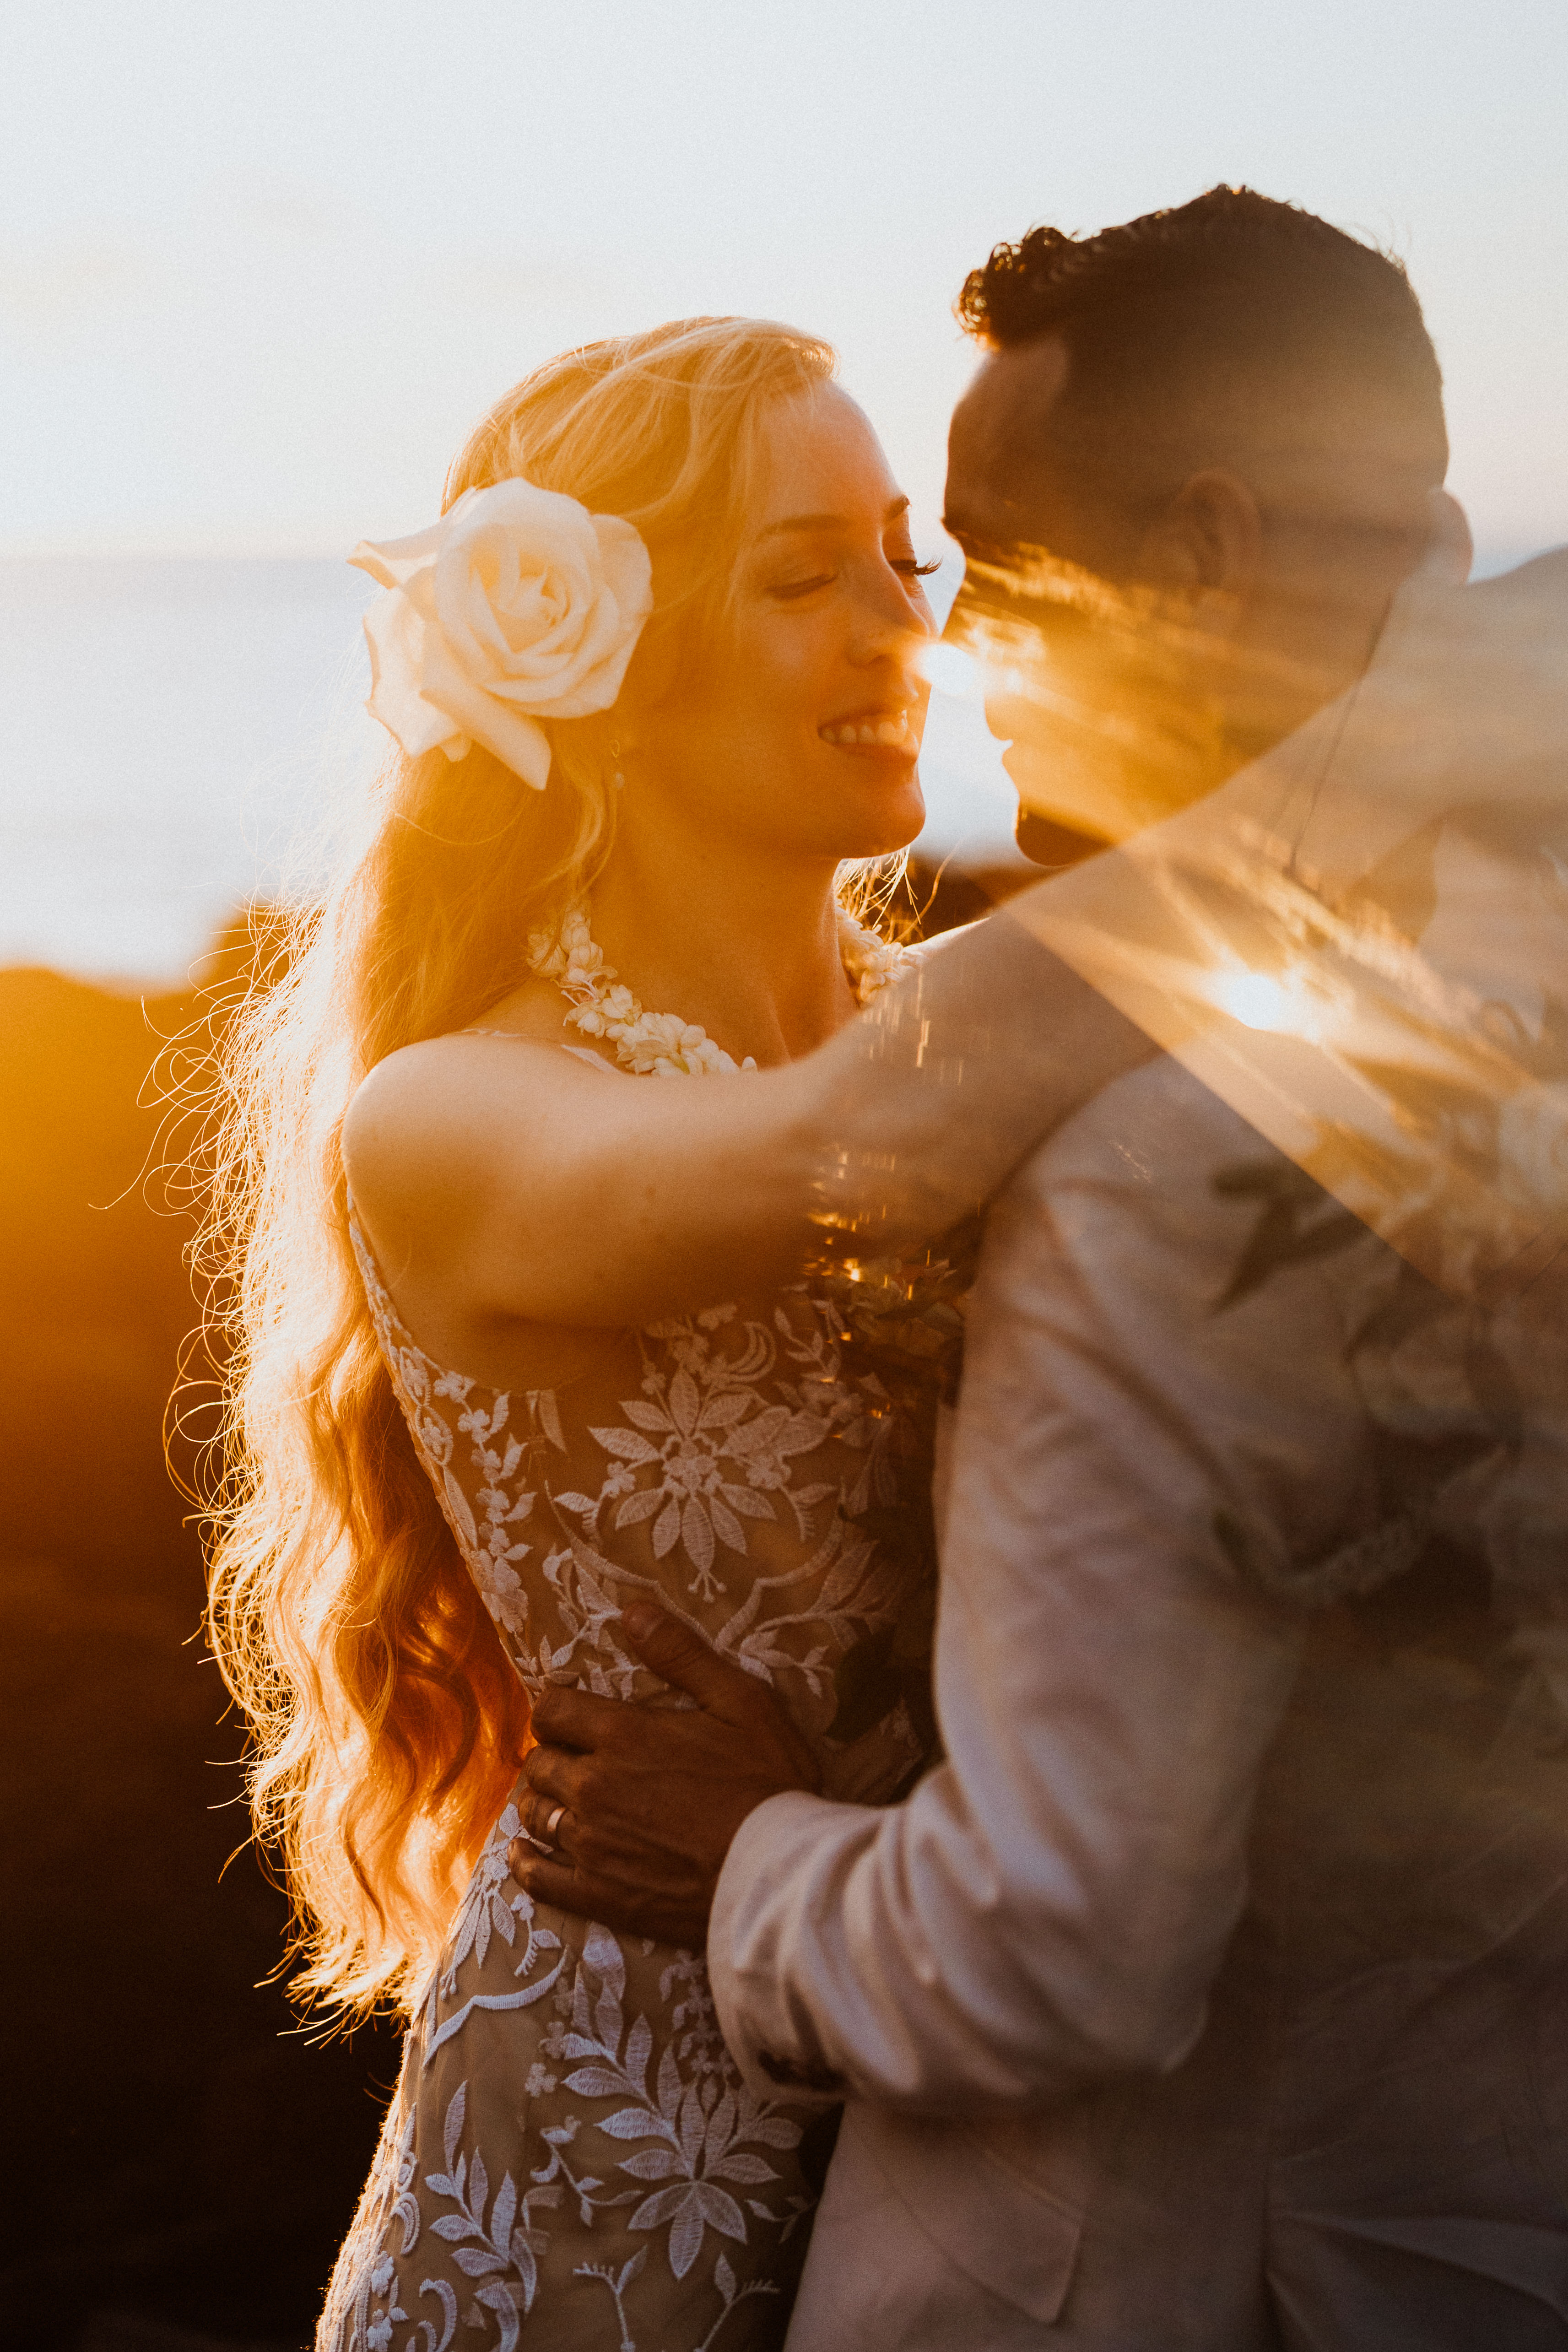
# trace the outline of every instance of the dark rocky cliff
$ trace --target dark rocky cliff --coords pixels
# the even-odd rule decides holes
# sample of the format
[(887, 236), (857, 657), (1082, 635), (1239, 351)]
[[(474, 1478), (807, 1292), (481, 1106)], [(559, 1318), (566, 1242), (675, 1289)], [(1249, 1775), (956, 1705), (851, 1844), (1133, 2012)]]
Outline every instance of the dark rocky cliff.
[(237, 1764), (242, 1737), (198, 1633), (204, 1586), (199, 1546), (163, 1455), (163, 1411), (195, 1309), (182, 1255), (191, 1229), (146, 1171), (160, 1117), (139, 1101), (162, 1038), (184, 1028), (195, 1008), (175, 998), (142, 1004), (33, 971), (0, 973), (0, 1706), (5, 1814), (7, 2089), (12, 2158), (0, 2330), (16, 2352), (132, 2352), (218, 2341), (303, 2346), (374, 2145), (379, 2108), (396, 2072), (396, 2040), (384, 2031), (312, 2048), (271, 1976), (281, 1955), (285, 1907), (248, 1852)]

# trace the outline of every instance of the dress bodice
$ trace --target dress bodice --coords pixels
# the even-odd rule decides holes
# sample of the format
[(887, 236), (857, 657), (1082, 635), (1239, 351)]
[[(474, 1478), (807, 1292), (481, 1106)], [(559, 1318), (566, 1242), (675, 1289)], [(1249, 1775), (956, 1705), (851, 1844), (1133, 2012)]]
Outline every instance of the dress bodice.
[(902, 1315), (888, 1315), (888, 1281), (846, 1301), (847, 1281), (830, 1279), (609, 1335), (593, 1369), (553, 1388), (506, 1393), (436, 1363), (406, 1328), (358, 1227), (351, 1229), (377, 1337), (416, 1445), (460, 1550), (525, 1687), (570, 1683), (607, 1696), (685, 1706), (621, 1643), (618, 1611), (636, 1593), (647, 1593), (776, 1690), (817, 1751), (828, 1794), (868, 1802), (888, 1798), (930, 1754), (932, 1729), (927, 1691), (936, 1572), (929, 1503), (935, 1407), (962, 1329), (950, 1300), (963, 1276), (943, 1262), (910, 1307), (910, 1285), (895, 1287)]

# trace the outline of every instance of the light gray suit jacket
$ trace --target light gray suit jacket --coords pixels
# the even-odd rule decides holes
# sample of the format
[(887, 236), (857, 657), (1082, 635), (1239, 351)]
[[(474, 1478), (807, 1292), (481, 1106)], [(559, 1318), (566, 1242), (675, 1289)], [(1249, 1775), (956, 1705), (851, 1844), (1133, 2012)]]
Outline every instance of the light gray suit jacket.
[(743, 1824), (721, 1877), (708, 1954), (725, 2037), (752, 2083), (849, 2099), (789, 2337), (790, 2352), (910, 2352), (1058, 2345), (1125, 2352), (1525, 2348), (1568, 2342), (1568, 1756), (1552, 1684), (1568, 1656), (1568, 1410), (1563, 1285), (1552, 1274), (1482, 1310), (1447, 1301), (1171, 1060), (1112, 1086), (1024, 1169), (992, 1212), (945, 1489), (936, 1696), (948, 1757), (901, 1806), (881, 1811), (781, 1796)]

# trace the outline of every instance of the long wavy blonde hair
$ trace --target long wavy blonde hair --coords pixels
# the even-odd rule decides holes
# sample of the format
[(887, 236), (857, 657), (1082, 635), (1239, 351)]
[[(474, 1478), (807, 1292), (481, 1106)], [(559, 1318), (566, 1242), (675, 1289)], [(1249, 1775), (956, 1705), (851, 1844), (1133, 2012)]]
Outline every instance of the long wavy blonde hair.
[[(205, 1246), (228, 1367), (220, 1483), (213, 1500), (209, 1638), (252, 1732), (251, 1795), (258, 1835), (281, 1852), (306, 1965), (295, 1990), (352, 2011), (408, 2000), (433, 1960), (479, 1843), (504, 1801), (528, 1742), (526, 1701), (421, 1470), (378, 1350), (351, 1249), (340, 1130), (350, 1098), (367, 1071), (390, 1053), (468, 1024), (526, 979), (527, 940), (586, 891), (613, 845), (615, 793), (605, 790), (613, 714), (553, 725), (550, 787), (535, 793), (479, 747), (456, 766), (440, 752), (387, 761), (371, 843), (320, 904), (287, 915), (282, 950), (226, 1026)], [(571, 352), (538, 369), (497, 403), (451, 468), (444, 506), (469, 488), (518, 475), (634, 522), (652, 554), (655, 605), (627, 679), (647, 696), (676, 692), (719, 623), (771, 403), (823, 383), (836, 365), (830, 347), (781, 325), (700, 319)]]

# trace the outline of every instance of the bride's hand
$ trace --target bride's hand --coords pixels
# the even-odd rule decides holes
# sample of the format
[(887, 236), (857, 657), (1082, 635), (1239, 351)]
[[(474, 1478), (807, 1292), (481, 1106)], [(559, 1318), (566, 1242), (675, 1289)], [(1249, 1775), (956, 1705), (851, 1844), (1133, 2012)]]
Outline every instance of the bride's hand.
[(648, 1601), (628, 1603), (621, 1622), (630, 1646), (658, 1675), (698, 1701), (692, 1711), (649, 1708), (567, 1689), (551, 1689), (532, 1710), (538, 1744), (523, 1766), (531, 1793), (523, 1807), (526, 1835), (511, 1841), (508, 1860), (515, 1881), (535, 1897), (619, 1930), (700, 1951), (720, 1873), (734, 1832), (758, 1803), (787, 1790), (819, 1791), (821, 1776), (809, 1747), (770, 1686), (716, 1654), (698, 1634)]

